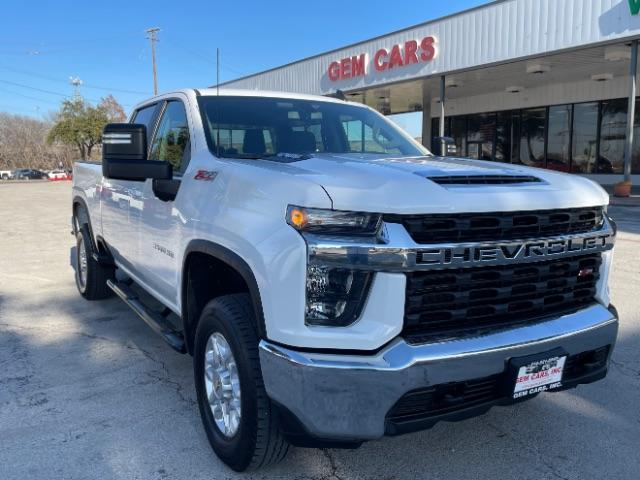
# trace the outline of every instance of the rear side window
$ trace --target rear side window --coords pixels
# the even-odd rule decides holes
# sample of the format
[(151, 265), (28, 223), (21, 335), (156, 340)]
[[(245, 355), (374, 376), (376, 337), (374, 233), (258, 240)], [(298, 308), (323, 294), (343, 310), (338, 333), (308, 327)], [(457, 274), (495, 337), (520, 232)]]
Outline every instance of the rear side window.
[(131, 123), (144, 124), (146, 127), (147, 145), (149, 145), (151, 141), (151, 137), (153, 133), (153, 126), (156, 111), (158, 104), (154, 104), (149, 106), (141, 108), (134, 113), (133, 119)]

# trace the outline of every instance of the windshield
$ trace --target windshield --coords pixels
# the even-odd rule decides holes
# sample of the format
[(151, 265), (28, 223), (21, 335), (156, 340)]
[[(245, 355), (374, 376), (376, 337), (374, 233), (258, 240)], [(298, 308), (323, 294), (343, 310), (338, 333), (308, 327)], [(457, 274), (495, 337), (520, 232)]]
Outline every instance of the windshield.
[(198, 98), (210, 150), (217, 156), (231, 158), (266, 158), (271, 157), (294, 158), (319, 152), (414, 156), (429, 155), (428, 151), (406, 136), (392, 123), (379, 114), (369, 109), (347, 103), (261, 97), (206, 96)]

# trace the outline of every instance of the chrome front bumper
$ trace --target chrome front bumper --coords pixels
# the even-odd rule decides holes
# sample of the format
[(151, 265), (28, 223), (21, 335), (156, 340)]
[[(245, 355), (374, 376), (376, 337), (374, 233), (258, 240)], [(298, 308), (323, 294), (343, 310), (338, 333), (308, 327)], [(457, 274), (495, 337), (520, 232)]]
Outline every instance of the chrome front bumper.
[(418, 388), (485, 377), (504, 372), (509, 359), (548, 351), (560, 346), (571, 356), (615, 343), (619, 323), (614, 313), (601, 305), (594, 305), (583, 310), (534, 324), (477, 337), (419, 345), (411, 345), (398, 338), (373, 355), (349, 355), (301, 352), (264, 341), (260, 342), (260, 357), (265, 387), (270, 398), (293, 414), (311, 437), (340, 441), (355, 441), (379, 438), (385, 434), (385, 417), (394, 404), (407, 392)]

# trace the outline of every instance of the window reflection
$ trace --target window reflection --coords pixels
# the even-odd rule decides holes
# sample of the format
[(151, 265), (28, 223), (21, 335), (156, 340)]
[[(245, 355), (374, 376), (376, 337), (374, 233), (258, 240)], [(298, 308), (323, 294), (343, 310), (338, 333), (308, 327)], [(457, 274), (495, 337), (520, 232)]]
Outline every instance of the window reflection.
[(519, 112), (514, 112), (509, 111), (505, 112), (498, 112), (497, 117), (496, 136), (495, 161), (508, 162), (517, 161), (518, 155), (519, 118)]
[(468, 156), (471, 158), (486, 160), (493, 160), (493, 147), (496, 130), (495, 114), (490, 114), (484, 114), (468, 115), (468, 121), (467, 140)]
[(572, 150), (573, 154), (571, 171), (578, 173), (594, 173), (597, 143), (598, 102), (578, 104), (574, 105), (573, 134), (573, 139)]
[(467, 127), (466, 116), (457, 116), (451, 118), (450, 132), (450, 136), (454, 139), (456, 146), (456, 150), (460, 156), (467, 156), (466, 143), (466, 135)]
[(547, 155), (547, 168), (554, 170), (565, 172), (569, 172), (570, 154), (571, 112), (572, 105), (562, 105), (560, 106), (554, 106), (549, 108), (548, 132)]
[(627, 100), (623, 99), (602, 101), (602, 111), (599, 157), (597, 167), (599, 173), (623, 173), (624, 153), (626, 135), (627, 109)]
[(634, 141), (633, 145), (632, 154), (631, 171), (636, 174), (640, 174), (640, 109), (640, 102), (637, 98), (636, 100), (634, 122)]
[[(626, 136), (627, 99), (615, 99), (592, 102), (498, 112), (445, 117), (445, 135), (453, 137), (457, 148), (457, 155), (507, 162), (519, 163), (561, 171), (581, 173), (623, 173)], [(640, 99), (636, 99), (636, 108), (634, 124), (634, 140), (632, 154), (632, 173), (640, 175)], [(439, 118), (433, 117), (432, 122), (432, 138), (439, 136)]]
[(520, 162), (526, 165), (537, 167), (544, 167), (545, 162), (544, 155), (545, 128), (546, 112), (546, 108), (538, 108), (523, 110), (522, 113), (520, 144)]

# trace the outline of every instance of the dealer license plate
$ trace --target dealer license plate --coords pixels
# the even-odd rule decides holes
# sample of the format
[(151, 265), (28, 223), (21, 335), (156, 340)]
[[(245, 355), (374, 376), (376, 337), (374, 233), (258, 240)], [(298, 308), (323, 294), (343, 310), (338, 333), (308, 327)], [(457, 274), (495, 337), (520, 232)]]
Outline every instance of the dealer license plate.
[(513, 393), (513, 398), (519, 398), (558, 388), (562, 386), (562, 379), (565, 363), (567, 356), (554, 356), (533, 361), (524, 365), (519, 366), (516, 377)]

